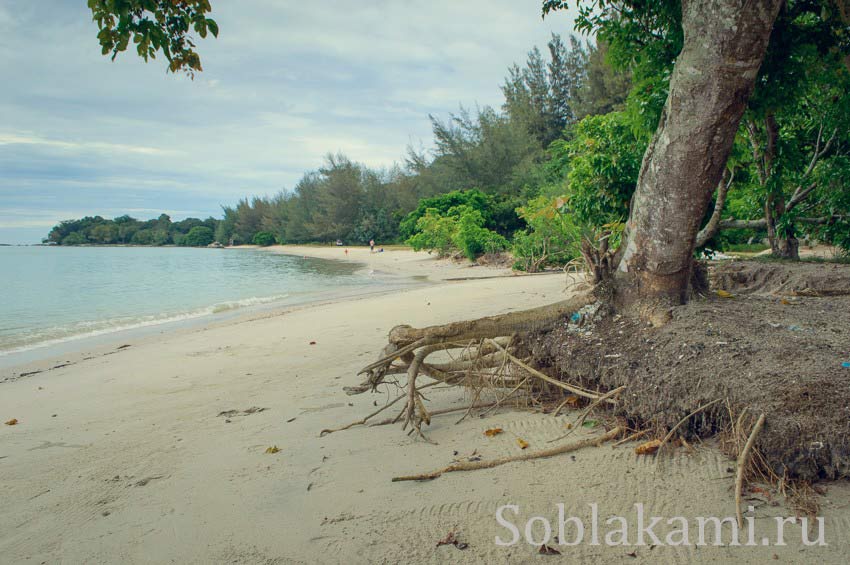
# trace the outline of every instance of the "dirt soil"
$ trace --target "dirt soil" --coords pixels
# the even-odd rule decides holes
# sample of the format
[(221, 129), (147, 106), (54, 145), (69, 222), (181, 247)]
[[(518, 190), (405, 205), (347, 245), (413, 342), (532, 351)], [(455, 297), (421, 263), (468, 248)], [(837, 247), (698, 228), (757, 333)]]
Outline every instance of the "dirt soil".
[[(603, 392), (627, 384), (618, 413), (636, 426), (669, 429), (690, 412), (714, 399), (724, 399), (679, 428), (690, 438), (710, 436), (730, 427), (730, 409), (735, 418), (746, 406), (752, 414), (764, 413), (767, 420), (755, 443), (775, 475), (810, 480), (850, 477), (850, 369), (841, 365), (850, 361), (850, 265), (802, 263), (798, 264), (737, 261), (709, 266), (712, 292), (674, 310), (672, 321), (657, 329), (630, 318), (599, 314), (580, 330), (565, 324), (554, 330), (532, 336), (528, 344), (538, 364), (563, 379)], [(718, 288), (730, 292), (732, 297), (717, 296)]]

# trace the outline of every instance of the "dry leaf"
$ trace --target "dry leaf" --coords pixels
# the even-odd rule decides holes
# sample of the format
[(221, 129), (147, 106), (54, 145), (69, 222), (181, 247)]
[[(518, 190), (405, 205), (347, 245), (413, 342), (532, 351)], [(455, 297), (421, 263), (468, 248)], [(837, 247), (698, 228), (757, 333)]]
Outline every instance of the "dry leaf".
[(717, 296), (721, 297), (722, 298), (732, 298), (733, 294), (727, 291), (721, 289), (716, 291)]
[(268, 454), (275, 454), (281, 451), (276, 445), (266, 449), (265, 453)]
[(655, 453), (660, 447), (663, 441), (656, 439), (644, 443), (635, 448), (635, 453), (639, 455), (647, 455)]
[(579, 396), (575, 395), (570, 395), (565, 399), (565, 404), (573, 408), (578, 408), (581, 404), (581, 400)]
[(500, 428), (492, 428), (492, 429), (485, 430), (484, 435), (488, 437), (493, 437), (497, 435), (502, 433), (504, 431)]
[(529, 447), (529, 443), (524, 440), (520, 438), (517, 438), (517, 443), (521, 449), (525, 449)]
[(18, 420), (13, 418), (13, 419), (10, 420), (4, 423), (6, 424), (4, 425), (13, 426), (18, 424)]
[(783, 305), (789, 305), (791, 304), (790, 301), (786, 300), (787, 299), (783, 299), (779, 302)]
[(539, 554), (548, 555), (561, 555), (560, 551), (556, 549), (544, 544), (545, 545), (541, 545), (538, 551)]

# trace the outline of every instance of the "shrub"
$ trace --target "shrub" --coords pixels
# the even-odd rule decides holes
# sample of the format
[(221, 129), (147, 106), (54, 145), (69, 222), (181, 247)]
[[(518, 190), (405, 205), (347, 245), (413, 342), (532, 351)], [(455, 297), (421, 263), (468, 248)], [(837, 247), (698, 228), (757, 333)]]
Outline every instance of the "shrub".
[(191, 229), (181, 241), (182, 245), (197, 247), (203, 247), (211, 244), (214, 240), (214, 233), (211, 228), (204, 226), (196, 226)]
[(275, 235), (269, 232), (262, 231), (255, 234), (252, 240), (253, 245), (264, 246), (262, 247), (274, 245), (276, 241)]
[(484, 227), (485, 223), (484, 217), (480, 212), (467, 205), (454, 206), (443, 215), (439, 210), (431, 208), (417, 222), (416, 229), (417, 233), (406, 241), (416, 250), (436, 251), (440, 256), (448, 255), (454, 250), (459, 250), (471, 261), (483, 253), (494, 253), (507, 249), (508, 243), (504, 237)]
[(442, 216), (438, 210), (431, 208), (416, 222), (416, 228), (417, 233), (407, 240), (407, 244), (417, 251), (424, 250), (437, 252), (439, 256), (447, 256), (453, 248), (453, 237), (456, 230), (456, 218)]
[(512, 250), (517, 261), (514, 268), (535, 273), (547, 265), (557, 264), (563, 265), (580, 254), (581, 231), (576, 225), (572, 216), (567, 213), (563, 198), (549, 198), (540, 196), (531, 200), (525, 206), (518, 208), (517, 212), (527, 223), (529, 228), (514, 235)]
[(454, 244), (470, 261), (474, 261), (476, 257), (482, 254), (499, 252), (507, 248), (508, 244), (507, 240), (500, 235), (483, 227), (484, 219), (478, 210), (468, 209), (462, 211), (456, 221), (457, 227), (453, 237)]
[(61, 244), (64, 245), (83, 245), (88, 243), (87, 239), (84, 235), (79, 232), (73, 232), (68, 235), (62, 239)]
[(401, 236), (408, 239), (417, 234), (420, 230), (418, 221), (431, 210), (442, 216), (450, 215), (449, 211), (453, 208), (467, 206), (480, 212), (485, 221), (485, 225), (492, 222), (493, 201), (491, 197), (477, 189), (462, 191), (455, 190), (451, 192), (420, 200), (417, 208), (401, 220), (399, 228)]

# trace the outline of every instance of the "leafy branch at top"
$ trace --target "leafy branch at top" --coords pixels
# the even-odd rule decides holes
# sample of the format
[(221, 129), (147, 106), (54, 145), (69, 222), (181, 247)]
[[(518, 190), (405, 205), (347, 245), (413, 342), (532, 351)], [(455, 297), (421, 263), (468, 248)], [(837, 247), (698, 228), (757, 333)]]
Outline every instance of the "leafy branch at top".
[(137, 54), (145, 60), (154, 59), (161, 52), (168, 61), (168, 71), (173, 72), (183, 71), (190, 77), (203, 70), (193, 34), (205, 38), (210, 34), (217, 37), (219, 32), (218, 24), (206, 15), (212, 10), (209, 0), (88, 0), (88, 6), (99, 29), (98, 38), (104, 55), (112, 54), (112, 60), (129, 48), (131, 41), (136, 47)]

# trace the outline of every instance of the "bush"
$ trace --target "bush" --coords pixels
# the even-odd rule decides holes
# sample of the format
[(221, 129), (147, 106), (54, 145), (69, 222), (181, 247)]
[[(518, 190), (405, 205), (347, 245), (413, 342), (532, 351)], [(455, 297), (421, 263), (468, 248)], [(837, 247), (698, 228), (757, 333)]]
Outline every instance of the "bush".
[(72, 233), (63, 238), (60, 245), (83, 245), (88, 243), (87, 239), (84, 235), (79, 232), (72, 232)]
[(567, 213), (563, 198), (549, 198), (540, 196), (531, 200), (526, 205), (517, 209), (518, 214), (524, 219), (528, 226), (527, 230), (515, 233), (512, 249), (516, 260), (515, 269), (531, 272), (536, 272), (548, 265), (562, 265), (580, 255), (581, 229), (577, 227), (572, 216)]
[(264, 247), (274, 245), (276, 241), (275, 235), (269, 232), (262, 231), (255, 234), (252, 240), (252, 244)]
[(508, 247), (508, 241), (500, 235), (483, 227), (484, 219), (478, 210), (467, 209), (462, 212), (456, 221), (457, 227), (453, 237), (453, 243), (471, 262), (480, 255), (486, 253), (494, 253), (502, 251)]
[(406, 241), (415, 251), (426, 250), (430, 252), (435, 251), (441, 256), (449, 255), (453, 247), (453, 236), (456, 230), (456, 218), (442, 216), (438, 210), (431, 208), (416, 222), (416, 233)]
[(408, 240), (420, 231), (418, 221), (427, 214), (429, 210), (434, 210), (439, 216), (447, 216), (452, 208), (467, 206), (480, 212), (485, 221), (485, 225), (492, 223), (493, 201), (491, 197), (477, 189), (462, 191), (454, 191), (429, 198), (422, 199), (415, 210), (407, 215), (400, 223), (399, 230), (402, 237)]
[(196, 247), (206, 247), (214, 241), (214, 233), (211, 228), (204, 226), (196, 226), (191, 229), (181, 241), (181, 245)]
[(479, 211), (465, 205), (450, 208), (444, 215), (439, 210), (431, 208), (417, 222), (416, 227), (417, 233), (406, 241), (416, 250), (436, 251), (441, 256), (447, 256), (454, 250), (460, 250), (471, 262), (478, 256), (485, 253), (494, 253), (507, 249), (508, 243), (504, 237), (484, 227), (485, 223), (484, 217)]

